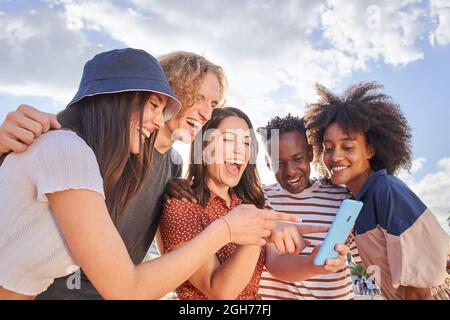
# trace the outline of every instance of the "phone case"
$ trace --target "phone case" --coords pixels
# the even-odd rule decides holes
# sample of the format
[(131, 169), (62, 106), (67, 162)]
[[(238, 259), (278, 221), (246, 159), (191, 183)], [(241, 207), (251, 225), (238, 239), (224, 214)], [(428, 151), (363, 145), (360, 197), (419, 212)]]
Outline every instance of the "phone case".
[(344, 244), (356, 220), (363, 205), (361, 201), (346, 199), (342, 203), (329, 230), (321, 247), (317, 255), (314, 260), (314, 264), (318, 266), (320, 265), (324, 265), (326, 260), (332, 258), (338, 258), (338, 252), (334, 249), (337, 243)]

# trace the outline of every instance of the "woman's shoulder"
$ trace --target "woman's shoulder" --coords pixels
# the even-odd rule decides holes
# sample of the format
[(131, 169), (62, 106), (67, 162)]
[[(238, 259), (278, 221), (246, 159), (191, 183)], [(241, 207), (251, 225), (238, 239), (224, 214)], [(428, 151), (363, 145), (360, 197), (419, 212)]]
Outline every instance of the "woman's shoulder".
[(370, 189), (373, 193), (378, 194), (387, 194), (393, 196), (397, 195), (398, 196), (412, 194), (414, 194), (412, 190), (410, 189), (408, 185), (395, 175), (385, 174), (378, 174), (374, 179)]
[(38, 161), (44, 160), (47, 161), (53, 159), (56, 161), (62, 162), (66, 160), (75, 161), (86, 164), (88, 163), (97, 164), (96, 157), (91, 147), (80, 137), (74, 131), (64, 129), (50, 131), (40, 136), (30, 147), (30, 152), (34, 155), (33, 160)]
[(202, 207), (198, 204), (188, 201), (186, 202), (175, 198), (171, 198), (170, 201), (165, 201), (164, 206), (164, 214), (167, 215), (172, 215), (182, 213), (182, 214), (186, 214), (191, 212), (195, 213), (201, 211)]
[(402, 230), (405, 225), (409, 226), (426, 210), (426, 206), (417, 195), (413, 192), (411, 188), (399, 178), (393, 175), (384, 173), (377, 175), (370, 185), (364, 202), (370, 201), (374, 204), (366, 208), (376, 208), (379, 220), (381, 224), (386, 226), (392, 232), (400, 228)]
[(104, 196), (103, 181), (97, 159), (93, 151), (82, 138), (72, 131), (63, 129), (48, 132), (39, 137), (32, 147), (36, 149), (27, 166), (28, 174), (37, 187), (37, 200), (46, 200), (46, 194), (49, 193), (71, 189), (87, 189), (95, 191)]
[(66, 129), (60, 129), (58, 130), (52, 130), (48, 132), (43, 134), (38, 138), (32, 146), (39, 147), (56, 148), (60, 148), (62, 147), (70, 149), (73, 148), (77, 149), (81, 149), (92, 150), (82, 138), (77, 135), (74, 131)]
[[(176, 199), (171, 199), (171, 201), (165, 201), (164, 208), (162, 213), (159, 227), (164, 240), (177, 238), (182, 234), (195, 234), (194, 230), (198, 230), (201, 229), (201, 210), (199, 205), (190, 202), (186, 202)], [(170, 245), (166, 249), (171, 248), (173, 247)]]

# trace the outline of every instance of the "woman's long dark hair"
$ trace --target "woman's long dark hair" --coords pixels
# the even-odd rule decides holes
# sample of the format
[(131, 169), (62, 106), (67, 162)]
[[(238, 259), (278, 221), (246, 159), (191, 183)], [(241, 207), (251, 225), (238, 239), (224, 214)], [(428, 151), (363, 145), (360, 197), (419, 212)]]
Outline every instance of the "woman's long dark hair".
[(157, 132), (153, 132), (149, 139), (143, 139), (140, 133), (140, 152), (136, 155), (130, 154), (130, 122), (133, 114), (139, 113), (139, 127), (142, 128), (144, 109), (151, 94), (147, 92), (122, 92), (124, 93), (104, 94), (84, 98), (64, 110), (58, 114), (58, 120), (64, 128), (72, 130), (78, 134), (92, 149), (97, 159), (103, 180), (107, 207), (112, 218), (115, 223), (120, 219), (127, 205), (141, 187), (144, 179), (149, 171), (154, 142)]
[[(191, 146), (190, 157), (190, 164), (188, 168), (188, 179), (193, 181), (192, 188), (200, 205), (204, 207), (208, 204), (210, 197), (210, 192), (207, 183), (208, 176), (207, 167), (203, 160), (203, 155), (200, 164), (196, 155), (202, 155), (207, 143), (203, 140), (208, 140), (205, 134), (211, 129), (217, 129), (221, 122), (226, 118), (234, 116), (243, 119), (247, 124), (250, 130), (251, 138), (251, 143), (250, 160), (237, 186), (233, 187), (233, 191), (242, 199), (243, 203), (252, 204), (260, 208), (264, 208), (264, 196), (259, 175), (256, 166), (256, 159), (258, 148), (256, 137), (251, 121), (246, 114), (237, 108), (227, 107), (214, 109), (210, 120), (203, 126), (202, 130), (198, 133), (202, 139), (202, 144), (197, 144), (195, 139)], [(198, 150), (201, 146), (202, 150)]]

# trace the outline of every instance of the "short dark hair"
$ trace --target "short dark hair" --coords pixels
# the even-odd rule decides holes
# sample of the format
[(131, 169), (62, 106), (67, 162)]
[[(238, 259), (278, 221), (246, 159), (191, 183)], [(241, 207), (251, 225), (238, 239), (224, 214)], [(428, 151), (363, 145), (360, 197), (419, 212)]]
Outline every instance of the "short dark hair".
[(278, 130), (277, 134), (280, 135), (284, 133), (288, 133), (296, 131), (300, 133), (304, 136), (306, 141), (306, 129), (303, 118), (297, 116), (293, 116), (289, 113), (287, 116), (283, 117), (276, 116), (270, 119), (266, 126), (260, 127), (256, 130), (261, 136), (267, 150), (269, 150), (269, 145), (273, 134), (272, 130)]
[(411, 130), (398, 105), (393, 102), (390, 97), (378, 91), (383, 86), (374, 82), (368, 83), (360, 83), (347, 89), (342, 97), (336, 95), (322, 85), (315, 85), (320, 101), (308, 105), (305, 117), (305, 124), (308, 131), (308, 139), (314, 148), (315, 158), (314, 162), (322, 168), (321, 158), (323, 147), (324, 134), (327, 127), (335, 121), (346, 132), (350, 133), (363, 132), (367, 141), (375, 150), (375, 155), (369, 160), (372, 170), (386, 169), (389, 174), (393, 174), (400, 168), (411, 169)]

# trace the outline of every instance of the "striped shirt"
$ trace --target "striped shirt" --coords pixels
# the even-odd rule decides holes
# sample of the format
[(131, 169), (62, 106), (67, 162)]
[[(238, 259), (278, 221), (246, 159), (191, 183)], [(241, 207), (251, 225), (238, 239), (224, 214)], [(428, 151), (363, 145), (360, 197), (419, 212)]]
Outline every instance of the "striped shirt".
[[(324, 181), (318, 180), (312, 182), (312, 186), (297, 194), (292, 194), (283, 189), (278, 183), (264, 187), (264, 192), (266, 199), (266, 207), (280, 212), (294, 214), (301, 218), (304, 224), (322, 225), (330, 226), (342, 201), (351, 195), (345, 187), (328, 184)], [(278, 280), (273, 277), (264, 269), (260, 283), (259, 293), (264, 300), (290, 299), (306, 299), (310, 300), (321, 299), (353, 299), (354, 295), (350, 271), (346, 262), (345, 267), (336, 273), (316, 276), (310, 279), (293, 283)], [(310, 255), (314, 246), (321, 245), (327, 233), (316, 233), (303, 236), (305, 239), (311, 241), (311, 245), (303, 250), (302, 255)], [(355, 262), (360, 262), (353, 236), (349, 238), (346, 244), (350, 247)]]

